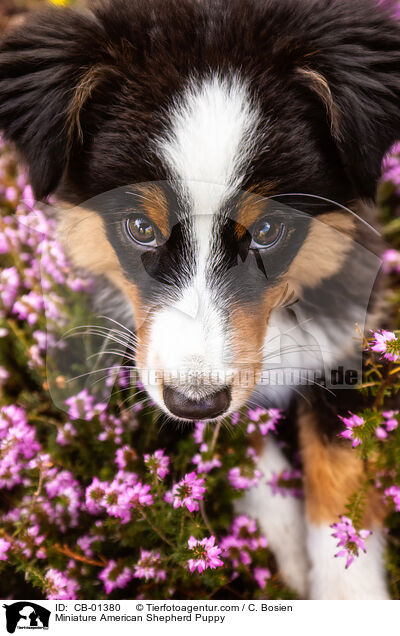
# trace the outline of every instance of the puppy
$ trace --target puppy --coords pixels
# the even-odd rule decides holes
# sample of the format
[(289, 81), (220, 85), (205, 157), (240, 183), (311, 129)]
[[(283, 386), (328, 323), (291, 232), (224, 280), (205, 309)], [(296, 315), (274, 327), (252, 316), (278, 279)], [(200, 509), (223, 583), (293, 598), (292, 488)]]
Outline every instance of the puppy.
[[(0, 45), (0, 128), (28, 166), (34, 191), (39, 200), (53, 193), (65, 204), (60, 226), (67, 250), (76, 265), (110, 281), (132, 309), (136, 331), (136, 363), (150, 397), (170, 416), (180, 419), (216, 421), (235, 412), (248, 401), (291, 409), (298, 428), (305, 479), (305, 512), (297, 501), (272, 496), (266, 484), (250, 492), (241, 505), (258, 518), (269, 539), (284, 579), (301, 594), (310, 598), (387, 598), (383, 561), (382, 511), (371, 495), (364, 522), (373, 531), (366, 553), (347, 570), (335, 558), (330, 526), (344, 511), (346, 503), (363, 479), (363, 465), (346, 443), (338, 441), (339, 415), (361, 408), (359, 392), (351, 389), (360, 349), (354, 325), (377, 306), (376, 257), (380, 248), (370, 225), (382, 158), (400, 134), (400, 30), (387, 3), (383, 7), (370, 0), (108, 0), (88, 10), (51, 9), (30, 15), (23, 25), (5, 35)], [(288, 465), (277, 447), (269, 440), (258, 452), (265, 476)], [(324, 390), (330, 372), (347, 374), (337, 390)], [(276, 381), (280, 368), (301, 370), (296, 379)], [(147, 370), (156, 370), (161, 381), (151, 382)], [(304, 384), (303, 370), (317, 373)]]

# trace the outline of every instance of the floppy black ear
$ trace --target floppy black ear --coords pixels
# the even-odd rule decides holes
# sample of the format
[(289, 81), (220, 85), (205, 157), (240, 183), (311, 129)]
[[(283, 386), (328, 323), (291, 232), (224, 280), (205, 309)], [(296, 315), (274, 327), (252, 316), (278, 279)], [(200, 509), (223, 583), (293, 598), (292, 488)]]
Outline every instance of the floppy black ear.
[(6, 34), (0, 42), (0, 128), (5, 139), (14, 143), (29, 168), (31, 182), (36, 196), (41, 199), (55, 189), (67, 165), (69, 148), (77, 141), (78, 111), (91, 88), (88, 74), (98, 63), (105, 37), (103, 29), (92, 14), (65, 9), (54, 8), (31, 15), (24, 24)]
[(324, 102), (327, 110), (333, 136), (347, 174), (359, 195), (368, 198), (375, 198), (377, 182), (380, 176), (382, 159), (394, 142), (400, 139), (400, 20), (394, 17), (396, 4), (386, 0), (378, 5), (378, 0), (323, 0), (312, 4), (314, 15), (313, 24), (305, 25), (309, 50), (304, 62), (297, 70), (301, 81), (315, 91)]

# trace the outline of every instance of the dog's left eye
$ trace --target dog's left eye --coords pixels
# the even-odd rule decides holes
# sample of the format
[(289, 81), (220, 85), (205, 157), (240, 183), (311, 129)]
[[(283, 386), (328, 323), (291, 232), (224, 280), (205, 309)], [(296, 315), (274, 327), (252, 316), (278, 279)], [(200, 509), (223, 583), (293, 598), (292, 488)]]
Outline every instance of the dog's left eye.
[(146, 216), (137, 215), (133, 215), (125, 220), (125, 229), (127, 234), (130, 239), (139, 244), (148, 247), (153, 247), (157, 245), (155, 227)]
[(253, 228), (251, 232), (252, 238), (250, 249), (263, 249), (275, 247), (281, 240), (285, 232), (285, 227), (284, 223), (265, 218), (258, 221)]

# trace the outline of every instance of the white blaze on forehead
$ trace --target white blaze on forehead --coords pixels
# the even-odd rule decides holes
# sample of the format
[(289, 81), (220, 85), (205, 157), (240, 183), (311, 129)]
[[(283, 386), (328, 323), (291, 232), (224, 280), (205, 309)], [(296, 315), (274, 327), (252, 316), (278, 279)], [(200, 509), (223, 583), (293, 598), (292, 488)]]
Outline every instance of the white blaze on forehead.
[(192, 212), (196, 214), (212, 214), (217, 212), (224, 198), (236, 188), (240, 187), (245, 169), (254, 149), (260, 117), (259, 109), (250, 95), (245, 83), (236, 77), (225, 78), (215, 75), (201, 82), (190, 81), (186, 89), (177, 99), (169, 114), (169, 129), (166, 133), (166, 137), (159, 141), (159, 149), (174, 178), (181, 181), (193, 207)]

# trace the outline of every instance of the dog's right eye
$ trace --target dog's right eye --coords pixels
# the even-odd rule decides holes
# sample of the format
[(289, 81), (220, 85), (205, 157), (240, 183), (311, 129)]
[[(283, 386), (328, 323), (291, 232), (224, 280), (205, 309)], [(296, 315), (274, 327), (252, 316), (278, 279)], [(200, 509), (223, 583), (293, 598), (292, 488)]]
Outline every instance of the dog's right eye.
[(147, 217), (137, 214), (129, 217), (125, 220), (125, 230), (128, 237), (135, 242), (146, 247), (154, 247), (157, 245), (155, 227)]

